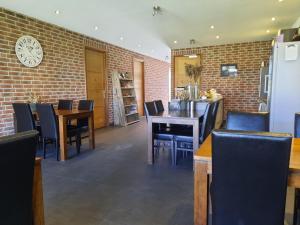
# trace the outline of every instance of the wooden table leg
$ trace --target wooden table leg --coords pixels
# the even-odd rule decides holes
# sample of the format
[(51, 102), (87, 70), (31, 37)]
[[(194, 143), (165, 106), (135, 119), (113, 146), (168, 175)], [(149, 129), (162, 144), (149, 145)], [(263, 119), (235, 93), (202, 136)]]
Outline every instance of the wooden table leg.
[(208, 196), (208, 181), (207, 166), (207, 162), (195, 161), (194, 182), (194, 225), (207, 225), (208, 220), (207, 216)]
[(194, 153), (198, 150), (199, 146), (199, 121), (197, 120), (196, 119), (193, 125), (193, 151)]
[(33, 211), (34, 225), (44, 225), (45, 223), (44, 218), (44, 214), (43, 195), (42, 182), (41, 163), (41, 159), (36, 159), (35, 164), (34, 170), (33, 189)]
[(59, 115), (59, 125), (60, 145), (60, 159), (61, 161), (65, 161), (67, 158), (67, 118), (61, 115)]
[(152, 165), (154, 163), (153, 148), (153, 130), (152, 132), (153, 126), (152, 119), (150, 116), (148, 119), (147, 139), (148, 143), (148, 164)]
[(89, 148), (91, 149), (95, 149), (95, 140), (94, 125), (94, 115), (92, 111), (91, 115), (88, 120), (89, 134)]

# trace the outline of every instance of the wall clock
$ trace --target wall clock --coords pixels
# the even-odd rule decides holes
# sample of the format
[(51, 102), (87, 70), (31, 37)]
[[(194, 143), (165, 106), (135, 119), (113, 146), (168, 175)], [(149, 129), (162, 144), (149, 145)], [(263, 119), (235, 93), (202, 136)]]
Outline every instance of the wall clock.
[(18, 58), (20, 62), (24, 65), (28, 67), (34, 67), (38, 66), (41, 62), (43, 58), (43, 51), (41, 46), (39, 42), (34, 38), (30, 36), (21, 36), (17, 41), (15, 47), (15, 51)]

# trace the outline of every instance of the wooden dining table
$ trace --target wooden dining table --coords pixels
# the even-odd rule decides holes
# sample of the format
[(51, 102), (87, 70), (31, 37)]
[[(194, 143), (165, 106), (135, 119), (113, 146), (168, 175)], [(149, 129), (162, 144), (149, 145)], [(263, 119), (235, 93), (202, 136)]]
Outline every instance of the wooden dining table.
[[(213, 174), (212, 173), (212, 139), (211, 134), (204, 142), (194, 155), (194, 218), (194, 225), (207, 225), (208, 223), (209, 188), (210, 182), (209, 175)], [(289, 173), (288, 182), (288, 186), (298, 188), (300, 188), (300, 138), (294, 138), (292, 142), (292, 147), (290, 156)]]
[(75, 119), (86, 118), (88, 118), (89, 138), (89, 148), (91, 149), (95, 149), (95, 144), (94, 123), (94, 115), (93, 111), (85, 110), (79, 110), (75, 109), (77, 110), (55, 110), (55, 112), (58, 118), (59, 124), (59, 131), (60, 151), (60, 157), (61, 161), (63, 161), (67, 160), (67, 121)]
[(154, 163), (153, 142), (154, 142), (153, 137), (154, 134), (153, 129), (153, 124), (161, 123), (164, 124), (190, 125), (193, 127), (193, 144), (194, 152), (198, 149), (199, 145), (199, 121), (202, 116), (203, 116), (204, 112), (204, 111), (200, 113), (195, 111), (191, 112), (188, 110), (183, 110), (179, 111), (165, 111), (148, 117), (148, 126), (147, 130), (148, 142), (148, 164), (152, 164)]

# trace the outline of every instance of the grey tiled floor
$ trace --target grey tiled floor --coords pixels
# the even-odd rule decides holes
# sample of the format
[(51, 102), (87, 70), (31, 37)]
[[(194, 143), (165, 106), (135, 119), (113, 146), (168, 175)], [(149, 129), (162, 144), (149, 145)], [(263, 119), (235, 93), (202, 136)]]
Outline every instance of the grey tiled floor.
[[(142, 122), (123, 128), (107, 128), (96, 131), (96, 149), (92, 151), (85, 142), (82, 148), (82, 152), (79, 156), (75, 156), (75, 148), (68, 151), (71, 159), (65, 162), (56, 162), (53, 150), (49, 149), (47, 159), (43, 161), (44, 196), (46, 225), (193, 225), (193, 183), (192, 160), (181, 161), (179, 167), (173, 168), (170, 164), (170, 158), (167, 150), (161, 152), (159, 162), (153, 166), (147, 166), (146, 137), (146, 122)], [(287, 220), (290, 224), (293, 190), (289, 190), (287, 205)]]

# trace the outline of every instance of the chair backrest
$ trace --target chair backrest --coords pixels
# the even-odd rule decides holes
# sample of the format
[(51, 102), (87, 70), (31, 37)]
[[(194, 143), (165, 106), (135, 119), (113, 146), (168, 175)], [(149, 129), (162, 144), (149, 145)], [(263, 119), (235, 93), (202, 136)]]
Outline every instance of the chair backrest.
[(58, 127), (57, 118), (52, 104), (37, 104), (37, 111), (40, 121), (41, 131), (42, 137), (46, 138), (57, 139), (58, 137)]
[(164, 107), (162, 101), (163, 100), (155, 100), (154, 103), (156, 110), (157, 113), (160, 113), (164, 111)]
[(11, 136), (1, 137), (0, 140), (0, 175), (1, 179), (0, 192), (0, 209), (1, 211), (0, 224), (13, 225), (13, 224), (32, 225), (33, 223), (33, 209), (32, 205), (33, 183), (35, 157), (37, 142), (37, 138), (38, 132), (34, 130), (20, 133)]
[[(94, 109), (94, 100), (79, 100), (78, 106), (78, 110), (86, 110), (93, 111)], [(88, 125), (88, 118), (81, 118), (83, 119), (78, 119), (77, 122), (77, 126), (80, 127), (87, 127)]]
[(144, 109), (147, 120), (149, 118), (147, 117), (157, 114), (156, 108), (154, 102), (145, 102), (144, 105)]
[(213, 108), (213, 104), (207, 104), (204, 115), (203, 114), (203, 119), (201, 128), (200, 133), (200, 142), (202, 142), (208, 137), (212, 130), (212, 125), (211, 125), (213, 121), (213, 114), (212, 116)]
[(295, 126), (294, 135), (296, 138), (300, 138), (300, 113), (296, 113), (295, 116)]
[(59, 100), (58, 105), (58, 110), (72, 110), (73, 100)]
[(16, 128), (16, 132), (22, 132), (36, 129), (34, 118), (29, 104), (23, 103), (13, 103), (12, 105), (14, 110), (16, 119), (16, 123), (17, 127)]
[(212, 124), (211, 122), (212, 131), (215, 127), (216, 121), (219, 105), (219, 101), (215, 101), (215, 102), (211, 104), (213, 104), (212, 108), (213, 106), (212, 113)]
[(212, 186), (211, 190), (212, 208), (212, 225), (237, 224), (247, 224), (252, 225), (256, 224), (271, 225), (283, 225), (284, 221), (286, 194), (292, 136), (288, 134), (258, 133), (238, 131), (223, 131), (219, 130), (212, 133)]
[(234, 130), (255, 131), (260, 132), (269, 131), (269, 113), (263, 113), (259, 112), (255, 113), (237, 112), (228, 112), (227, 117), (227, 122), (226, 129), (230, 130)]

